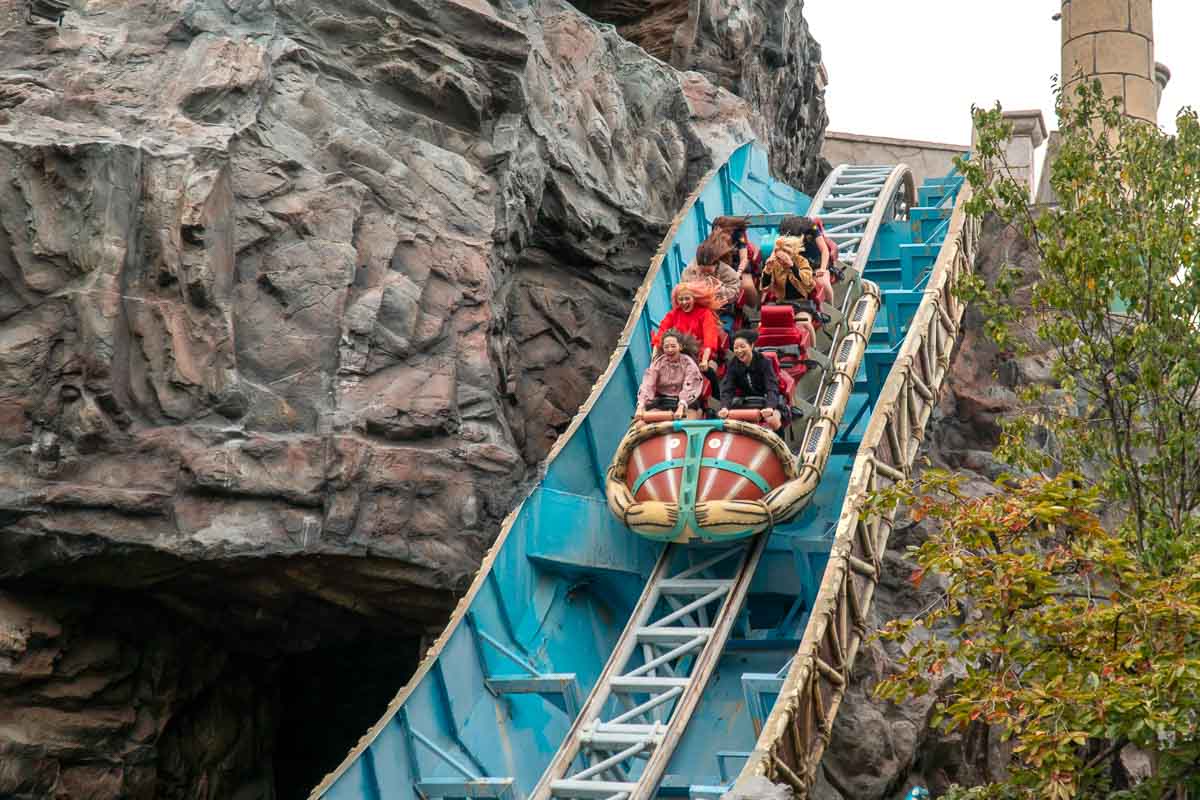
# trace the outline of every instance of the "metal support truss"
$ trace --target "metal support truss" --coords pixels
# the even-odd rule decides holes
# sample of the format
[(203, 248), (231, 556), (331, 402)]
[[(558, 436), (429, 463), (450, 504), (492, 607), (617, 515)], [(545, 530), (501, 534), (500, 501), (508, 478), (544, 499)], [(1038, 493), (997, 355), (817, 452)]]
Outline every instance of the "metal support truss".
[(619, 641), (584, 706), (532, 795), (537, 800), (552, 798), (601, 798), (605, 800), (645, 800), (652, 797), (715, 667), (739, 613), (767, 537), (759, 536), (712, 550), (689, 547), (687, 551), (703, 553), (701, 562), (679, 569), (680, 546), (665, 548)]

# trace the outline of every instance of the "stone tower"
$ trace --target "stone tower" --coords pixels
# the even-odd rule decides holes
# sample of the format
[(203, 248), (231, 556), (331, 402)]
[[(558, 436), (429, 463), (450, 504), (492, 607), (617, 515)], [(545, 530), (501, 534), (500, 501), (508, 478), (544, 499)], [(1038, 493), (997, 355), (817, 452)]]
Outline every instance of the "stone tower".
[(1152, 12), (1152, 0), (1062, 0), (1061, 11), (1062, 48), (1062, 78), (1069, 92), (1079, 70), (1086, 79), (1098, 78), (1108, 95), (1123, 98), (1125, 113), (1131, 117), (1156, 123), (1158, 103), (1161, 91), (1156, 81)]

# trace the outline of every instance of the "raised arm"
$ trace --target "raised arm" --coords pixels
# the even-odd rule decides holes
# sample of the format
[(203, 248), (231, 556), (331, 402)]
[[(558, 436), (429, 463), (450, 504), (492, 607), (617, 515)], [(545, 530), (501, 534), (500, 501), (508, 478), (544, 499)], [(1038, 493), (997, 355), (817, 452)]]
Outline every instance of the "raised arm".
[(816, 239), (816, 243), (820, 256), (820, 261), (819, 270), (828, 270), (830, 265), (830, 250), (824, 236), (817, 235)]
[(741, 291), (741, 277), (739, 272), (731, 267), (722, 263), (718, 268), (717, 277), (721, 284), (720, 293), (720, 300), (722, 304), (736, 301)]

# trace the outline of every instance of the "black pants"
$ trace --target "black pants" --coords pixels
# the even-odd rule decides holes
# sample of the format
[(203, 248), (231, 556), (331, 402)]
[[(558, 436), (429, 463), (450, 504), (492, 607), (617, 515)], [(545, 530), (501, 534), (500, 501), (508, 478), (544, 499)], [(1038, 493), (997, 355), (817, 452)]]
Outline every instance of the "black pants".
[[(670, 411), (673, 412), (678, 408), (679, 398), (675, 396), (658, 395), (647, 405), (646, 410)], [(691, 409), (696, 410), (700, 408), (698, 397), (692, 403), (687, 406)]]
[(702, 375), (708, 380), (711, 387), (711, 396), (716, 400), (720, 401), (720, 382), (715, 367), (710, 365), (707, 371), (702, 372)]

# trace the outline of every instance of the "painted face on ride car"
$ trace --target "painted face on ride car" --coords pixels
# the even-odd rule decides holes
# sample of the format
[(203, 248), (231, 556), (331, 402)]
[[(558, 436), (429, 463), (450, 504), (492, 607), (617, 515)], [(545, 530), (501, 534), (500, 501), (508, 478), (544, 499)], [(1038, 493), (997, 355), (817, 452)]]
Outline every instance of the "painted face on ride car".
[(742, 338), (735, 338), (732, 349), (735, 357), (744, 364), (748, 364), (751, 360), (753, 355), (753, 349), (751, 344), (746, 340)]
[(694, 303), (694, 296), (689, 293), (681, 293), (678, 298), (679, 308), (685, 312), (689, 312), (692, 310)]
[(662, 347), (663, 353), (669, 357), (673, 357), (678, 356), (681, 351), (681, 345), (677, 338), (673, 336), (667, 336), (662, 339)]

